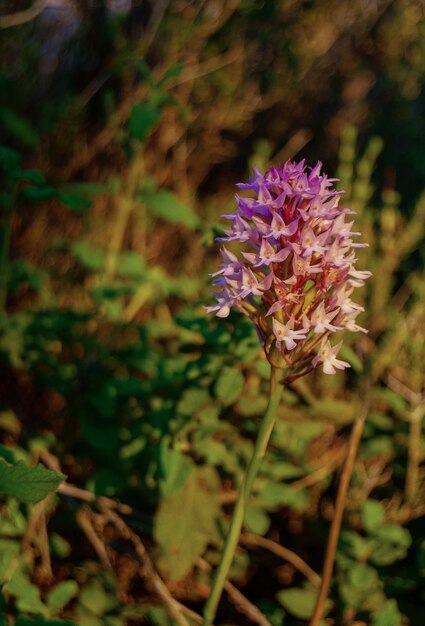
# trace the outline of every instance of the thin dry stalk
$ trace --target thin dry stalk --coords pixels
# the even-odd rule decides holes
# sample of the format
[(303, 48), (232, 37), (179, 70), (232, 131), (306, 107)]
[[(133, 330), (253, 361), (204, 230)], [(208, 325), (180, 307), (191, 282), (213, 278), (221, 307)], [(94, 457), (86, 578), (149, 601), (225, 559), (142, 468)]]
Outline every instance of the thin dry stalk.
[[(202, 624), (202, 617), (173, 598), (165, 584), (157, 573), (142, 541), (138, 535), (132, 531), (115, 511), (119, 511), (122, 514), (130, 514), (132, 511), (131, 507), (122, 504), (106, 497), (97, 497), (92, 493), (84, 489), (79, 488), (67, 483), (62, 483), (59, 487), (57, 491), (62, 494), (82, 500), (86, 502), (95, 503), (102, 511), (103, 517), (113, 524), (123, 538), (129, 541), (133, 544), (135, 552), (141, 563), (140, 574), (147, 584), (159, 597), (163, 602), (170, 614), (180, 626), (190, 626), (183, 614), (184, 613), (197, 623)], [(96, 550), (100, 556), (98, 551), (99, 545), (96, 541)]]
[(22, 549), (25, 553), (32, 545), (38, 549), (41, 559), (41, 563), (43, 574), (50, 581), (53, 577), (48, 538), (46, 512), (45, 507), (49, 496), (36, 504), (35, 504), (28, 522), (28, 524), (22, 539)]
[(97, 496), (91, 492), (73, 485), (65, 482), (58, 487), (57, 492), (63, 495), (91, 503), (95, 503), (100, 506), (112, 508), (117, 510), (123, 514), (132, 514), (132, 509), (127, 505), (125, 505), (105, 496)]
[(332, 522), (326, 550), (321, 584), (314, 611), (310, 622), (310, 626), (318, 626), (321, 620), (325, 604), (329, 591), (341, 526), (348, 490), (361, 437), (368, 410), (369, 403), (366, 395), (366, 399), (362, 409), (355, 421), (352, 430), (348, 446), (346, 462), (342, 472), (336, 500), (334, 515)]
[(48, 0), (36, 0), (33, 5), (26, 9), (5, 15), (0, 17), (0, 29), (4, 29), (19, 26), (25, 24), (34, 20), (48, 5)]
[(346, 453), (346, 449), (344, 445), (338, 452), (335, 457), (321, 467), (306, 476), (295, 481), (291, 484), (291, 488), (296, 491), (312, 486), (323, 480), (337, 469), (342, 463), (345, 458)]
[(92, 545), (100, 561), (105, 568), (112, 569), (111, 563), (109, 559), (105, 545), (101, 538), (98, 535), (93, 525), (91, 518), (91, 510), (87, 505), (82, 505), (79, 509), (76, 516), (77, 522)]
[[(271, 626), (271, 625), (267, 618), (260, 612), (258, 608), (247, 599), (231, 582), (227, 580), (224, 585), (224, 588), (228, 594), (229, 598), (236, 608), (238, 610), (253, 622), (258, 624), (261, 626)], [(212, 570), (211, 565), (203, 559), (200, 558), (199, 565), (203, 570), (208, 572)]]
[(251, 546), (264, 548), (288, 562), (296, 569), (300, 572), (311, 582), (315, 585), (320, 584), (321, 578), (304, 560), (295, 553), (287, 548), (269, 539), (250, 533), (243, 533), (240, 538), (240, 541), (246, 545)]
[(418, 487), (420, 458), (421, 436), (422, 423), (425, 413), (425, 401), (416, 407), (410, 414), (410, 423), (408, 449), (408, 460), (405, 487), (406, 502), (411, 503), (414, 501)]
[(117, 513), (106, 507), (102, 509), (105, 516), (115, 527), (123, 538), (131, 543), (141, 564), (140, 573), (146, 584), (160, 597), (171, 617), (173, 617), (180, 626), (190, 626), (186, 618), (182, 613), (185, 613), (198, 623), (202, 623), (202, 617), (175, 600), (155, 569), (152, 562), (142, 541), (138, 535), (127, 526)]

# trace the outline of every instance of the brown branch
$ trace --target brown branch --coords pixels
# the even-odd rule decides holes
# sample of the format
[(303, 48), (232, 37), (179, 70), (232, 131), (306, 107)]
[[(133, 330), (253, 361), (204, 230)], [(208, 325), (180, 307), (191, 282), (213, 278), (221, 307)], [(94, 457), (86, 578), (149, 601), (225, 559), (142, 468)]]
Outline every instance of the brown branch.
[(174, 599), (165, 584), (157, 573), (142, 541), (138, 535), (128, 527), (128, 526), (116, 512), (104, 506), (103, 511), (105, 516), (115, 527), (124, 539), (132, 543), (136, 554), (141, 563), (140, 572), (141, 577), (145, 580), (146, 585), (148, 586), (161, 598), (171, 617), (173, 617), (180, 626), (189, 626), (189, 623), (182, 613), (184, 612), (198, 623), (202, 623), (203, 618)]
[(414, 501), (418, 487), (420, 455), (422, 423), (425, 413), (425, 400), (422, 403), (416, 406), (409, 416), (410, 420), (408, 451), (408, 460), (405, 484), (405, 494), (407, 502), (410, 504)]
[(386, 379), (387, 386), (406, 399), (412, 406), (412, 410), (408, 413), (409, 429), (408, 454), (408, 460), (405, 485), (405, 492), (406, 500), (410, 505), (413, 501), (416, 493), (419, 474), (420, 456), (420, 448), (422, 423), (425, 413), (425, 396), (421, 393), (413, 390), (389, 373)]
[[(125, 514), (131, 514), (132, 508), (107, 497), (99, 497), (88, 491), (65, 482), (60, 485), (57, 492), (87, 502), (97, 504), (106, 519), (115, 526), (123, 538), (132, 543), (136, 554), (141, 563), (140, 574), (147, 584), (161, 599), (171, 615), (180, 626), (190, 626), (182, 613), (186, 613), (194, 622), (202, 624), (202, 617), (173, 598), (165, 584), (157, 573), (140, 537), (132, 531), (115, 511)], [(90, 540), (100, 558), (99, 544), (94, 538), (92, 531), (96, 534), (93, 528), (89, 529), (85, 519), (83, 531), (90, 533)]]
[(406, 385), (400, 381), (393, 375), (389, 373), (386, 379), (386, 382), (389, 388), (406, 399), (409, 403), (415, 406), (420, 404), (421, 402), (425, 402), (425, 398), (423, 398), (422, 394), (411, 389)]
[(414, 508), (407, 506), (402, 507), (392, 518), (391, 516), (391, 521), (400, 525), (404, 525), (413, 520), (425, 515), (425, 503), (421, 503), (421, 504)]
[(240, 541), (246, 545), (256, 547), (264, 548), (283, 559), (292, 565), (300, 572), (311, 582), (315, 585), (320, 584), (321, 580), (320, 576), (299, 556), (295, 553), (287, 548), (269, 539), (250, 533), (243, 533), (240, 538)]
[(345, 458), (346, 452), (345, 446), (343, 446), (336, 456), (328, 462), (310, 474), (291, 483), (291, 487), (295, 492), (307, 487), (311, 487), (321, 481), (336, 470), (341, 465)]
[(314, 611), (309, 626), (318, 626), (322, 617), (325, 602), (329, 592), (336, 552), (348, 490), (352, 474), (357, 453), (369, 407), (368, 393), (366, 393), (363, 406), (354, 423), (348, 445), (346, 462), (342, 472), (336, 500), (334, 515), (331, 525), (325, 556), (321, 584)]
[(76, 516), (77, 522), (92, 545), (103, 566), (108, 569), (112, 569), (111, 563), (108, 556), (105, 544), (98, 535), (91, 520), (91, 509), (86, 505), (82, 505), (79, 509)]
[(195, 34), (197, 40), (202, 42), (206, 40), (219, 30), (226, 22), (232, 15), (236, 10), (240, 4), (240, 0), (225, 0), (222, 7), (222, 11), (216, 19), (208, 23), (208, 22), (203, 23), (197, 30)]
[[(267, 618), (260, 612), (258, 608), (245, 597), (230, 581), (226, 580), (224, 587), (231, 601), (238, 610), (252, 621), (262, 626), (271, 626), (271, 625)], [(211, 565), (204, 559), (199, 559), (199, 566), (205, 571), (210, 572), (212, 569)]]
[(7, 28), (19, 26), (34, 20), (49, 4), (48, 0), (36, 0), (32, 6), (27, 9), (9, 14), (8, 15), (0, 16), (0, 29), (5, 29)]
[(46, 511), (46, 502), (50, 499), (50, 496), (35, 504), (32, 510), (26, 529), (21, 541), (23, 553), (32, 545), (38, 549), (41, 559), (43, 575), (51, 581), (53, 577), (48, 539)]
[(105, 496), (98, 496), (87, 490), (75, 486), (64, 481), (57, 489), (57, 493), (71, 497), (91, 503), (95, 503), (101, 506), (106, 506), (117, 510), (123, 514), (131, 514), (132, 510), (130, 506), (121, 503)]

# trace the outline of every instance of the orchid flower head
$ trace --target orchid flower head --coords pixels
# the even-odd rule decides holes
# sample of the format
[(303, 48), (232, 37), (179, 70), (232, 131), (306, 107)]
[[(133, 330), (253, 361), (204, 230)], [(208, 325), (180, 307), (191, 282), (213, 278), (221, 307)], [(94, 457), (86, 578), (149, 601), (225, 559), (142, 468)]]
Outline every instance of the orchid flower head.
[(310, 168), (303, 162), (288, 161), (267, 170), (264, 174), (256, 167), (247, 183), (237, 183), (241, 193), (236, 195), (236, 212), (223, 216), (231, 221), (220, 240), (231, 246), (232, 250), (222, 247), (222, 267), (213, 274), (216, 303), (206, 309), (220, 317), (227, 317), (232, 308), (236, 308), (252, 320), (256, 327), (267, 357), (271, 361), (277, 357), (292, 374), (292, 378), (306, 374), (320, 364), (326, 374), (331, 374), (350, 365), (336, 356), (342, 344), (342, 339), (333, 348), (329, 340), (332, 334), (345, 331), (368, 332), (354, 321), (364, 308), (351, 300), (350, 295), (371, 275), (368, 271), (356, 269), (356, 249), (367, 244), (353, 243), (353, 238), (361, 235), (353, 227), (352, 210), (340, 206), (341, 192), (333, 187), (335, 180), (323, 174), (321, 162)]

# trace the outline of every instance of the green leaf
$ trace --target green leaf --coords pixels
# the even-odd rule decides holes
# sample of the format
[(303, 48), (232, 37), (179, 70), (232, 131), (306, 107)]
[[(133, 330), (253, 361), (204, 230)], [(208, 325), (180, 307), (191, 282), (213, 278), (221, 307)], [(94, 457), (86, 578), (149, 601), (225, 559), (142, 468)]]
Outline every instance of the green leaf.
[(39, 588), (30, 582), (26, 568), (22, 561), (21, 561), (15, 570), (9, 582), (5, 585), (5, 589), (8, 593), (16, 598), (16, 607), (23, 612), (43, 615), (47, 616), (48, 610), (41, 600)]
[(299, 477), (305, 474), (304, 470), (300, 467), (295, 465), (292, 463), (284, 461), (278, 461), (280, 462), (272, 463), (267, 469), (267, 473), (277, 480), (286, 480)]
[(180, 491), (167, 498), (162, 499), (154, 520), (154, 536), (159, 546), (161, 553), (159, 565), (168, 578), (175, 580), (180, 579), (188, 573), (211, 541), (219, 541), (217, 522), (220, 512), (220, 508), (216, 495), (219, 489), (219, 483), (216, 473), (210, 468), (197, 468)]
[(19, 171), (14, 174), (14, 178), (17, 180), (22, 180), (27, 181), (35, 185), (41, 185), (45, 184), (46, 180), (43, 174), (39, 170), (35, 169), (29, 169), (27, 170)]
[(340, 357), (348, 362), (357, 373), (361, 373), (363, 370), (363, 364), (361, 360), (351, 347), (345, 344), (341, 348), (340, 353)]
[(245, 515), (244, 522), (247, 528), (252, 532), (262, 536), (266, 534), (270, 527), (271, 522), (269, 517), (265, 511), (261, 508), (255, 505), (251, 505), (247, 507)]
[(367, 421), (368, 425), (381, 430), (388, 431), (392, 431), (394, 428), (394, 420), (393, 418), (383, 414), (375, 412), (371, 412), (368, 414)]
[(394, 438), (391, 436), (376, 436), (370, 440), (366, 441), (362, 444), (362, 452), (364, 457), (371, 457), (385, 455), (389, 455), (394, 454)]
[(160, 190), (151, 194), (141, 194), (142, 200), (151, 213), (155, 216), (172, 223), (180, 223), (190, 228), (196, 228), (200, 223), (200, 219), (190, 207), (180, 201), (175, 194), (166, 190)]
[(21, 285), (27, 285), (28, 287), (37, 291), (41, 288), (46, 278), (43, 272), (32, 266), (26, 262), (21, 260), (11, 261), (9, 265), (8, 288), (10, 293), (15, 293)]
[(92, 203), (90, 199), (83, 195), (75, 193), (69, 193), (59, 192), (58, 197), (61, 202), (68, 207), (73, 211), (79, 213), (83, 213), (91, 207)]
[(372, 567), (364, 563), (354, 563), (348, 573), (349, 582), (351, 586), (357, 589), (366, 590), (371, 590), (375, 585), (376, 581), (378, 581), (378, 575), (376, 570)]
[(81, 604), (87, 611), (93, 615), (101, 617), (107, 613), (114, 610), (120, 606), (118, 601), (110, 589), (106, 588), (99, 579), (93, 579), (86, 585), (84, 587), (80, 594), (79, 599)]
[[(19, 556), (20, 550), (20, 546), (17, 540), (7, 539), (0, 539), (0, 582), (3, 582), (6, 576), (11, 569), (11, 565)], [(11, 511), (7, 509), (7, 515), (10, 516), (11, 515)], [(4, 514), (3, 512), (3, 517), (5, 517), (6, 510)], [(2, 533), (4, 528), (1, 528)]]
[(34, 619), (26, 617), (20, 616), (15, 623), (15, 626), (76, 626), (75, 623), (68, 620), (56, 619), (46, 619), (41, 616), (35, 617)]
[(49, 532), (49, 547), (51, 552), (54, 557), (61, 558), (65, 558), (71, 554), (72, 550), (70, 543), (59, 534), (54, 532)]
[(96, 419), (90, 414), (87, 415), (82, 413), (81, 416), (81, 420), (82, 432), (85, 440), (95, 449), (105, 455), (113, 455), (117, 454), (120, 444), (120, 428), (115, 419), (112, 419), (110, 423), (103, 420)]
[(188, 456), (176, 450), (170, 449), (165, 439), (159, 446), (159, 464), (158, 468), (159, 476), (159, 485), (161, 492), (164, 497), (170, 496), (177, 492), (182, 488), (189, 478), (194, 468), (194, 463)]
[(177, 409), (180, 414), (187, 416), (193, 416), (210, 401), (210, 396), (206, 390), (194, 387), (190, 387), (184, 391), (177, 405)]
[(274, 508), (284, 505), (288, 506), (296, 510), (303, 511), (308, 507), (309, 501), (309, 496), (307, 491), (301, 490), (293, 490), (290, 485), (271, 483), (269, 483), (261, 489), (256, 499), (267, 507)]
[(382, 526), (384, 522), (385, 518), (385, 510), (382, 504), (374, 500), (367, 500), (364, 504), (362, 510), (362, 519), (365, 530), (369, 532), (373, 532)]
[(99, 495), (110, 497), (116, 497), (119, 492), (126, 486), (126, 474), (116, 472), (118, 471), (108, 468), (104, 468), (96, 472), (93, 478), (93, 488), (90, 482), (89, 488)]
[(355, 608), (364, 610), (369, 606), (374, 606), (372, 602), (376, 602), (375, 606), (379, 606), (379, 599), (382, 595), (382, 583), (379, 578), (378, 573), (374, 568), (367, 564), (362, 563), (351, 562), (346, 563), (346, 571), (339, 573), (339, 592), (344, 603)]
[(57, 196), (57, 191), (54, 187), (50, 186), (35, 187), (33, 186), (27, 186), (22, 189), (20, 193), (25, 200), (32, 201), (44, 201), (53, 198)]
[(146, 267), (145, 262), (142, 256), (138, 253), (131, 251), (126, 251), (121, 254), (118, 261), (117, 268), (117, 275), (123, 277), (131, 277), (138, 278), (143, 277)]
[(184, 69), (184, 65), (180, 64), (176, 64), (166, 70), (161, 78), (158, 83), (158, 87), (163, 85), (170, 80), (179, 76), (183, 70)]
[(338, 423), (349, 423), (353, 422), (358, 412), (358, 405), (354, 402), (348, 402), (336, 399), (329, 400), (327, 399), (320, 399), (315, 401), (309, 411), (311, 415), (318, 418), (322, 417), (328, 420), (336, 421)]
[(35, 503), (41, 500), (51, 493), (55, 491), (59, 485), (66, 477), (62, 474), (46, 468), (40, 464), (34, 467), (28, 467), (21, 460), (17, 464), (11, 465), (0, 459), (0, 493), (11, 496), (23, 501)]
[(68, 580), (60, 583), (53, 588), (47, 595), (46, 603), (50, 611), (53, 613), (60, 611), (79, 591), (79, 586), (74, 580)]
[(91, 244), (85, 241), (75, 241), (70, 247), (70, 251), (73, 255), (85, 269), (96, 272), (103, 271), (105, 260), (105, 254), (102, 248)]
[(150, 69), (146, 62), (142, 59), (134, 58), (134, 60), (141, 74), (148, 85), (152, 88), (156, 86)]
[(151, 606), (146, 608), (145, 618), (147, 618), (147, 623), (153, 626), (175, 626), (175, 621), (169, 616), (167, 612), (163, 607), (155, 606)]
[[(4, 514), (0, 515), (0, 536), (9, 537), (19, 537), (24, 533), (27, 527), (28, 521), (20, 502), (14, 499), (9, 499), (7, 503), (7, 508), (3, 503), (4, 510)], [(0, 572), (1, 570), (1, 564), (0, 566)]]
[(228, 448), (223, 442), (214, 440), (213, 438), (218, 431), (217, 427), (210, 429), (200, 427), (195, 434), (194, 439), (194, 449), (198, 455), (204, 457), (207, 463), (214, 466), (221, 466), (228, 474), (237, 474), (240, 468), (236, 457), (230, 453)]
[(348, 530), (342, 530), (338, 546), (341, 551), (358, 560), (363, 560), (369, 555), (371, 547), (371, 541), (363, 537), (354, 531)]
[(268, 381), (270, 378), (271, 367), (269, 362), (264, 358), (259, 358), (256, 362), (256, 369), (259, 376), (264, 379)]
[(385, 605), (376, 612), (373, 617), (373, 621), (371, 622), (371, 626), (401, 626), (402, 622), (402, 616), (398, 608), (396, 600), (392, 599), (386, 602)]
[(258, 608), (267, 618), (272, 626), (283, 626), (288, 623), (285, 620), (285, 611), (274, 601), (265, 599), (263, 600), (261, 599), (256, 602)]
[(0, 445), (0, 458), (4, 459), (7, 462), (13, 464), (16, 460), (11, 449), (6, 447), (1, 444)]
[[(290, 588), (278, 592), (276, 597), (283, 607), (296, 618), (307, 620), (311, 617), (314, 609), (318, 592), (314, 589)], [(331, 604), (328, 600), (325, 606), (325, 612), (330, 610)]]
[(15, 174), (16, 171), (19, 170), (21, 161), (21, 156), (15, 151), (7, 147), (0, 145), (0, 166), (3, 171), (9, 174)]
[(129, 133), (136, 139), (140, 141), (144, 141), (148, 133), (161, 118), (162, 115), (161, 110), (147, 102), (143, 102), (134, 106), (131, 113), (128, 126)]
[(22, 429), (22, 425), (20, 421), (14, 412), (10, 410), (6, 410), (4, 411), (0, 411), (0, 428), (14, 435), (19, 436)]
[(238, 399), (242, 391), (244, 383), (244, 378), (240, 370), (235, 367), (224, 367), (216, 382), (214, 390), (217, 397), (225, 406), (228, 406), (235, 403)]
[(398, 525), (385, 525), (375, 531), (374, 536), (374, 548), (371, 555), (370, 561), (378, 565), (388, 565), (405, 557), (412, 541), (411, 536), (408, 530)]
[(380, 387), (373, 390), (372, 397), (377, 398), (380, 400), (385, 400), (396, 414), (403, 417), (408, 407), (407, 401), (398, 393), (388, 388)]
[(0, 107), (0, 122), (6, 129), (13, 136), (23, 145), (32, 148), (36, 148), (38, 141), (38, 136), (34, 128), (26, 119), (12, 111), (13, 110), (4, 107)]

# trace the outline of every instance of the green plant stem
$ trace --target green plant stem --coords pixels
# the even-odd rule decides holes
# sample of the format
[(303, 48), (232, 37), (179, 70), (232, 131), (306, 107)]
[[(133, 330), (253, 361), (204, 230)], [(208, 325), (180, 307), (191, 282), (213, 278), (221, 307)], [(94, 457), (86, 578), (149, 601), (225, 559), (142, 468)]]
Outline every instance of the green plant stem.
[(322, 616), (326, 600), (328, 596), (341, 526), (348, 490), (361, 437), (368, 410), (368, 400), (366, 399), (363, 406), (354, 423), (348, 444), (347, 457), (341, 476), (336, 499), (334, 515), (332, 521), (325, 556), (321, 584), (312, 617), (309, 626), (319, 626)]
[(277, 380), (278, 370), (272, 366), (271, 371), (269, 400), (266, 412), (263, 418), (250, 462), (247, 468), (235, 507), (226, 539), (224, 545), (220, 563), (216, 571), (209, 596), (204, 609), (203, 626), (211, 626), (215, 617), (217, 609), (228, 573), (232, 563), (242, 527), (249, 497), (252, 490), (253, 484), (266, 451), (269, 440), (276, 420), (276, 411), (281, 399), (283, 387)]

